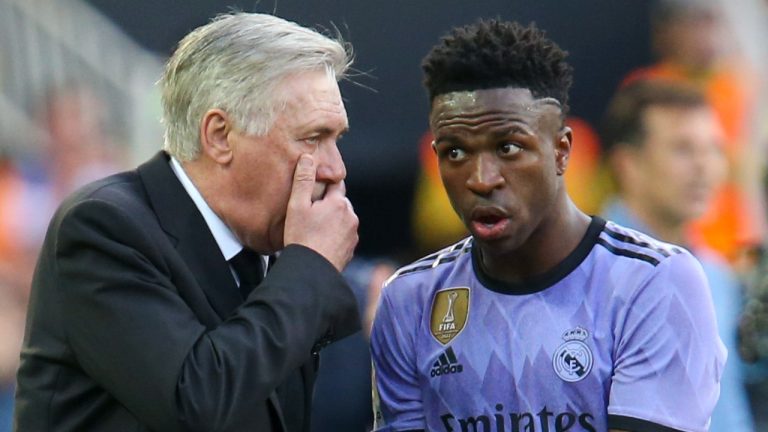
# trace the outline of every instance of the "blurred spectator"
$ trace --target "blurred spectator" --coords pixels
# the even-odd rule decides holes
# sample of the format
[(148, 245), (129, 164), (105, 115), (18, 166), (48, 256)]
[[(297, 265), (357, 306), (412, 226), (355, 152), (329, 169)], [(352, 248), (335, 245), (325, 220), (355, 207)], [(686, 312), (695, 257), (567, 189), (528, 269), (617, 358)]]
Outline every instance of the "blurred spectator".
[(106, 126), (106, 113), (104, 103), (86, 86), (70, 84), (52, 89), (40, 104), (38, 120), (48, 139), (42, 143), (25, 143), (26, 147), (38, 146), (39, 153), (30, 152), (14, 160), (9, 157), (0, 159), (0, 432), (10, 431), (15, 377), (24, 329), (24, 317), (35, 260), (51, 216), (61, 200), (76, 188), (92, 180), (118, 170), (112, 144)]
[(20, 161), (19, 168), (24, 179), (26, 188), (20, 208), (26, 212), (21, 220), (25, 222), (19, 226), (24, 241), (36, 249), (42, 241), (48, 223), (55, 209), (64, 197), (82, 185), (111, 173), (118, 171), (116, 148), (108, 132), (106, 105), (95, 92), (83, 84), (70, 83), (49, 90), (39, 110), (39, 122), (49, 137), (42, 145), (42, 151), (34, 157)]
[(5, 256), (15, 256), (14, 272), (17, 282), (28, 289), (35, 259), (49, 221), (59, 203), (66, 195), (88, 182), (117, 171), (119, 167), (115, 147), (108, 133), (106, 108), (99, 97), (86, 86), (79, 84), (67, 84), (50, 90), (43, 99), (38, 110), (38, 122), (47, 136), (43, 143), (27, 143), (29, 147), (38, 146), (38, 152), (28, 152), (15, 160), (8, 186), (0, 198), (0, 207), (4, 210), (0, 221), (0, 237), (4, 242)]
[(752, 250), (759, 245), (764, 234), (762, 207), (751, 202), (749, 192), (758, 181), (758, 174), (745, 159), (750, 130), (749, 124), (754, 112), (759, 81), (745, 62), (740, 60), (734, 48), (735, 43), (729, 36), (720, 6), (725, 3), (712, 0), (657, 0), (652, 9), (652, 43), (658, 58), (658, 63), (631, 72), (624, 80), (624, 85), (642, 78), (661, 78), (697, 86), (702, 90), (719, 118), (725, 133), (725, 152), (729, 167), (727, 180), (719, 188), (708, 210), (692, 224), (693, 236), (689, 241), (705, 244), (721, 252), (732, 262), (744, 267), (749, 265)]
[(362, 331), (335, 343), (324, 349), (316, 383), (312, 417), (312, 432), (365, 432), (371, 429), (373, 422), (371, 406), (371, 359), (369, 347), (369, 338), (372, 321), (381, 288), (384, 282), (395, 270), (395, 266), (386, 261), (355, 257), (345, 269), (343, 273), (357, 298), (360, 315), (364, 321)]
[(0, 432), (10, 432), (12, 423), (13, 403), (15, 384), (15, 376), (19, 363), (19, 353), (22, 341), (24, 328), (24, 315), (25, 305), (16, 294), (16, 290), (0, 281)]
[(0, 432), (10, 432), (13, 414), (13, 400), (15, 388), (16, 370), (19, 365), (19, 352), (24, 334), (24, 314), (27, 303), (28, 282), (31, 271), (31, 260), (27, 259), (15, 242), (14, 227), (9, 223), (16, 211), (15, 206), (21, 183), (21, 179), (9, 158), (3, 155), (0, 159)]
[(715, 190), (725, 177), (726, 163), (722, 150), (724, 137), (718, 118), (702, 93), (690, 86), (659, 80), (638, 80), (622, 88), (609, 105), (604, 121), (603, 138), (607, 159), (618, 188), (618, 195), (609, 202), (604, 211), (605, 217), (618, 223), (647, 233), (662, 240), (689, 248), (700, 261), (708, 278), (718, 323), (718, 331), (730, 354), (722, 376), (720, 398), (712, 415), (711, 432), (753, 431), (752, 421), (744, 384), (743, 367), (737, 354), (736, 334), (737, 322), (742, 303), (742, 291), (737, 279), (725, 260), (717, 252), (702, 245), (692, 243), (688, 228), (707, 208)]
[(751, 364), (746, 368), (747, 386), (755, 419), (756, 429), (762, 431), (768, 430), (768, 377), (768, 256), (764, 255), (756, 273), (756, 277), (748, 292), (743, 314), (741, 318), (739, 329), (739, 351), (742, 357)]

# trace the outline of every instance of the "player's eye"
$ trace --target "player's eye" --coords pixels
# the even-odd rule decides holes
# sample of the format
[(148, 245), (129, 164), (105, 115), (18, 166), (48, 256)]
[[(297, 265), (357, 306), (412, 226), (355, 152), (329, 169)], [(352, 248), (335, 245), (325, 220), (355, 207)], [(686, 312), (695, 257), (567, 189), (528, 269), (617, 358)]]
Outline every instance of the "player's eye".
[(509, 142), (505, 142), (499, 146), (498, 151), (500, 155), (505, 156), (510, 156), (518, 153), (523, 150), (520, 146), (514, 143)]
[(455, 147), (447, 150), (446, 155), (449, 160), (454, 161), (458, 161), (463, 160), (466, 156), (466, 152), (459, 148), (455, 148)]

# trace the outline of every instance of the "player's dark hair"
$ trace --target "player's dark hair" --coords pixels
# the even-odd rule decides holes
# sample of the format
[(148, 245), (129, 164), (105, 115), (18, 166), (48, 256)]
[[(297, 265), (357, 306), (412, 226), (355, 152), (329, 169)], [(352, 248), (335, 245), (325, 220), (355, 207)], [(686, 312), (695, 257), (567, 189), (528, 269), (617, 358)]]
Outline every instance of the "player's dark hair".
[(424, 83), (429, 93), (430, 103), (438, 95), (456, 91), (468, 91), (482, 89), (510, 87), (528, 88), (535, 98), (550, 97), (560, 102), (564, 116), (568, 109), (568, 92), (572, 82), (573, 69), (565, 60), (568, 54), (552, 41), (532, 23), (526, 27), (514, 22), (506, 22), (493, 19), (479, 21), (473, 24), (455, 28), (434, 47), (421, 62), (425, 77)]
[(706, 96), (698, 89), (689, 85), (660, 79), (643, 79), (634, 81), (619, 89), (610, 102), (602, 120), (600, 135), (603, 149), (606, 154), (617, 145), (626, 145), (637, 146), (641, 145), (645, 137), (645, 132), (643, 115), (651, 107), (692, 108), (707, 106)]

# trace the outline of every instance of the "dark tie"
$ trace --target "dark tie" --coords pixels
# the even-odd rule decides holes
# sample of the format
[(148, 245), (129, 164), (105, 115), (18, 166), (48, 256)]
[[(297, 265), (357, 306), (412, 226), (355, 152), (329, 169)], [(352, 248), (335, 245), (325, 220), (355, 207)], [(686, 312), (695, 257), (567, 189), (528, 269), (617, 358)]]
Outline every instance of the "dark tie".
[(237, 274), (240, 281), (240, 291), (244, 299), (247, 298), (248, 294), (262, 281), (264, 274), (262, 257), (256, 252), (247, 248), (243, 248), (239, 253), (228, 261), (232, 266)]

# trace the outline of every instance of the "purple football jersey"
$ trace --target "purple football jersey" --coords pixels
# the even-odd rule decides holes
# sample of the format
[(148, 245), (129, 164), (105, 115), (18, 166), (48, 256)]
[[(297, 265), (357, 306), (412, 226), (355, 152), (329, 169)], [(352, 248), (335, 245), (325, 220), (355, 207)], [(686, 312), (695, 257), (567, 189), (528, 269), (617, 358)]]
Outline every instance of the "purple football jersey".
[(371, 344), (375, 370), (376, 430), (470, 431), (474, 432), (605, 431), (609, 429), (706, 431), (719, 391), (719, 381), (727, 353), (719, 338), (707, 281), (698, 262), (684, 249), (658, 241), (640, 233), (595, 217), (577, 248), (555, 268), (524, 283), (512, 284), (499, 281), (484, 273), (471, 237), (400, 269), (385, 285), (373, 329)]

